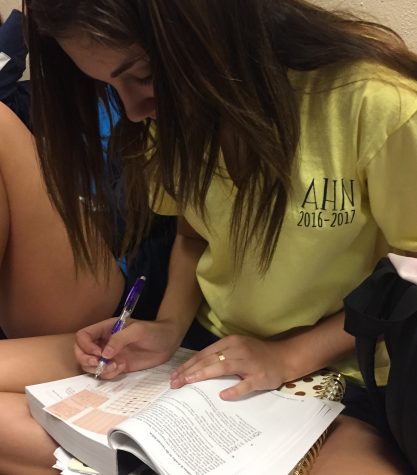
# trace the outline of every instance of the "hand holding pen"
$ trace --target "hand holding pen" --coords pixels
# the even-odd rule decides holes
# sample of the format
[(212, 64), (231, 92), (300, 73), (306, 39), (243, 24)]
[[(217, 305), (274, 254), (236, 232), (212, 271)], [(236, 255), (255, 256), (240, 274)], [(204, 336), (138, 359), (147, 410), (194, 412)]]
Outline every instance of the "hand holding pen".
[[(143, 275), (136, 280), (127, 297), (121, 314), (113, 326), (111, 333), (112, 334), (118, 333), (120, 331), (125, 327), (127, 320), (132, 314), (142, 292), (145, 284), (146, 279)], [(101, 356), (95, 372), (95, 377), (98, 378), (103, 372), (109, 360)]]

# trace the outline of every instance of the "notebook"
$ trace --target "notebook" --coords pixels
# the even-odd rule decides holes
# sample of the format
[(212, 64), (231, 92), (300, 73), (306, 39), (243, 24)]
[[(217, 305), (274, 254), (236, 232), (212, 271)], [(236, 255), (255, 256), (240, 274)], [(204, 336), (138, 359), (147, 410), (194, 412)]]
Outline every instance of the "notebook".
[[(333, 401), (342, 401), (346, 386), (345, 380), (341, 374), (327, 369), (323, 369), (292, 382), (286, 383), (278, 390), (301, 397), (308, 396), (312, 396), (320, 399), (324, 398)], [(289, 475), (307, 475), (310, 471), (327, 435), (327, 429), (323, 433), (307, 453), (297, 464)]]

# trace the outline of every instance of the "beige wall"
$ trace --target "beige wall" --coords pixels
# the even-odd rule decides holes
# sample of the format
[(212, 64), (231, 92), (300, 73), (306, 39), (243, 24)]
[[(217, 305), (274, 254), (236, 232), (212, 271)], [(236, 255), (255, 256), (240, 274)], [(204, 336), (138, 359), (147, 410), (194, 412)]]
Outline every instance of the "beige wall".
[[(400, 33), (410, 46), (417, 51), (417, 0), (311, 0), (319, 5), (334, 9), (340, 8), (349, 9), (377, 20), (386, 24)], [(12, 8), (20, 8), (21, 0), (0, 0), (0, 13), (6, 18)]]
[(312, 0), (315, 4), (331, 9), (342, 9), (351, 11), (367, 18), (384, 24), (390, 27), (400, 34), (403, 38), (413, 50), (417, 51), (417, 0)]
[(21, 0), (0, 0), (0, 14), (2, 15), (3, 19), (7, 18), (7, 17), (12, 9), (15, 8), (20, 9), (21, 5)]

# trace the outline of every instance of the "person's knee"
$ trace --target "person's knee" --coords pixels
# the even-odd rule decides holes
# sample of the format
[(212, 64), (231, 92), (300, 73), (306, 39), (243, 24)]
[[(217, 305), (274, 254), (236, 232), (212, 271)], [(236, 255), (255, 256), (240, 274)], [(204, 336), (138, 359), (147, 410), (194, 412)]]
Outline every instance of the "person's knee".
[(45, 475), (57, 473), (51, 469), (54, 462), (53, 453), (56, 447), (56, 443), (50, 438), (31, 416), (23, 394), (5, 393), (0, 393), (0, 475), (20, 475), (24, 473), (27, 475)]
[(0, 392), (9, 393), (24, 393), (25, 386), (68, 377), (80, 374), (81, 370), (75, 357), (73, 349), (75, 338), (75, 334), (65, 334), (61, 335), (53, 335), (30, 338), (12, 339), (0, 341)]
[(324, 475), (337, 473), (339, 475), (349, 475), (356, 473), (363, 475), (406, 475), (410, 474), (408, 466), (399, 451), (372, 426), (355, 418), (344, 416), (340, 416), (333, 425), (320, 451), (310, 475)]

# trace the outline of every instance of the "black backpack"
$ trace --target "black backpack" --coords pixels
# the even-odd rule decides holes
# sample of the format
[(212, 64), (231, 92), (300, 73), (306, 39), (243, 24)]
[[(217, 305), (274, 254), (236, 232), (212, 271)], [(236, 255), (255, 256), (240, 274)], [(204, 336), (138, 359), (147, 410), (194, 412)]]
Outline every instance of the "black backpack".
[[(345, 330), (356, 337), (356, 349), (360, 369), (371, 398), (380, 412), (382, 424), (389, 430), (400, 449), (417, 473), (417, 285), (402, 279), (388, 258), (383, 258), (378, 263), (373, 273), (360, 285), (345, 298)], [(391, 363), (385, 397), (377, 389), (374, 372), (374, 358), (376, 342), (380, 336), (384, 337)]]

